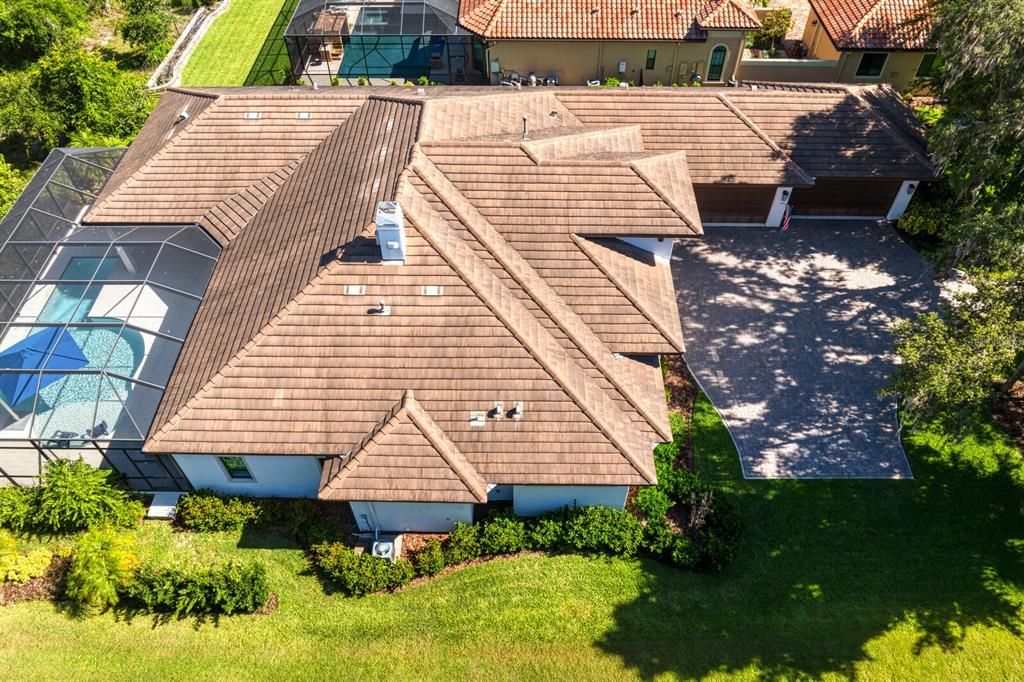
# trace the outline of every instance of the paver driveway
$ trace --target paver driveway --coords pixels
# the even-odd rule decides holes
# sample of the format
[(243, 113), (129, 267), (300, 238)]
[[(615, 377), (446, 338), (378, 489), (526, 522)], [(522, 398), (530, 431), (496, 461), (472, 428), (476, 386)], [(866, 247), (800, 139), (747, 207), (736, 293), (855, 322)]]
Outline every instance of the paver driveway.
[(886, 225), (862, 221), (800, 221), (784, 233), (765, 228), (707, 228), (703, 240), (679, 240), (672, 263), (684, 330), (687, 363), (727, 423), (738, 447), (746, 477), (911, 477), (911, 470), (899, 440), (894, 403), (876, 396), (893, 367), (891, 322), (937, 302), (928, 264)]

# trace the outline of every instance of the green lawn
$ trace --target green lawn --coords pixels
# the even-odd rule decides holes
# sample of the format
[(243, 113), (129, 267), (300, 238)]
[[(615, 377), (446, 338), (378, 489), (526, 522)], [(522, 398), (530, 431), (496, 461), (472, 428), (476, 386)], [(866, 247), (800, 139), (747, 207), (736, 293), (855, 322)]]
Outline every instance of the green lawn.
[(282, 35), (298, 0), (232, 0), (228, 10), (216, 19), (199, 43), (184, 69), (181, 82), (183, 86), (229, 86), (281, 84), (288, 71), (288, 59)]
[(740, 558), (724, 574), (707, 576), (685, 573), (651, 562), (597, 558), (532, 556), (492, 562), (457, 572), (397, 594), (354, 599), (325, 594), (298, 550), (282, 537), (256, 533), (201, 536), (173, 532), (165, 525), (148, 523), (140, 533), (144, 553), (209, 560), (220, 554), (258, 555), (267, 563), (282, 606), (272, 616), (223, 618), (219, 623), (177, 622), (157, 625), (146, 616), (127, 623), (113, 614), (75, 621), (44, 602), (0, 608), (0, 669), (18, 679), (49, 679), (73, 673), (77, 680), (153, 677), (162, 679), (383, 677), (451, 679), (652, 678), (860, 678), (876, 680), (1009, 679), (1024, 676), (1024, 496), (1021, 491), (1020, 457), (995, 430), (983, 425), (959, 446), (928, 434), (908, 439), (915, 481), (744, 482), (727, 434), (707, 400), (701, 398), (694, 415), (695, 458), (702, 470), (730, 489), (747, 521)]

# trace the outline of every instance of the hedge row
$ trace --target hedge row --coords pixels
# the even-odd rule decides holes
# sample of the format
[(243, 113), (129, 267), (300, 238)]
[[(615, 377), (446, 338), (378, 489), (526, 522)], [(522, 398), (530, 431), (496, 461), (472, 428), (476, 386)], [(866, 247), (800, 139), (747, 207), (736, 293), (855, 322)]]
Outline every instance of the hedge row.
[(222, 496), (210, 490), (197, 490), (182, 496), (176, 507), (176, 520), (185, 529), (197, 532), (236, 531), (248, 527), (284, 526), (290, 528), (300, 543), (307, 547), (317, 544), (337, 539), (340, 531), (323, 518), (316, 504), (310, 500), (250, 497), (232, 497)]
[(243, 564), (231, 562), (211, 567), (159, 567), (142, 563), (136, 553), (132, 536), (109, 527), (86, 532), (73, 547), (64, 593), (65, 600), (77, 609), (102, 610), (118, 606), (155, 613), (172, 613), (179, 616), (200, 614), (254, 612), (268, 603), (269, 591), (266, 567), (254, 562)]
[(40, 485), (35, 487), (0, 487), (0, 526), (16, 532), (67, 533), (109, 525), (128, 528), (136, 526), (145, 514), (145, 507), (133, 494), (117, 487), (119, 475), (112, 470), (97, 469), (80, 460), (57, 460), (46, 463)]

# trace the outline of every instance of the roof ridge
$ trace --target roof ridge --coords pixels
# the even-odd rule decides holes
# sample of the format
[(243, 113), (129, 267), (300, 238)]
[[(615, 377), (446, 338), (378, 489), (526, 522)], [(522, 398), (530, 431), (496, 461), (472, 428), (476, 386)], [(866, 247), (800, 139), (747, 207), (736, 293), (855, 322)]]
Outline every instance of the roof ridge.
[(634, 159), (629, 162), (629, 166), (634, 172), (671, 210), (677, 214), (684, 223), (691, 227), (695, 234), (703, 234), (703, 226), (693, 224), (684, 207), (666, 193), (663, 189), (642, 167), (647, 162), (654, 160), (664, 160), (671, 157), (681, 158), (685, 167), (687, 159), (685, 151), (678, 150), (640, 159)]
[(792, 158), (788, 153), (765, 133), (737, 106), (721, 93), (715, 93), (715, 97), (766, 144), (783, 158), (795, 169), (797, 173), (805, 179), (809, 185), (814, 185), (814, 179), (798, 164)]
[(167, 91), (172, 91), (199, 97), (203, 97), (214, 100), (220, 99), (223, 95), (218, 92), (210, 92), (198, 89), (193, 89), (188, 87), (178, 86), (174, 86), (167, 88)]
[(423, 406), (414, 398), (412, 390), (407, 390), (403, 398), (403, 405), (412, 422), (416, 425), (424, 436), (434, 447), (441, 456), (476, 498), (482, 503), (487, 501), (487, 483), (475, 467), (465, 457), (456, 445), (433, 419)]
[(933, 161), (921, 152), (917, 143), (910, 138), (896, 123), (892, 121), (886, 113), (877, 107), (873, 106), (859, 91), (849, 87), (847, 91), (863, 106), (867, 109), (869, 114), (878, 120), (890, 136), (907, 149), (920, 161), (927, 167), (935, 169)]
[(295, 159), (287, 165), (272, 172), (243, 188), (217, 204), (207, 209), (197, 222), (208, 234), (212, 231), (207, 224), (217, 220), (217, 227), (228, 226), (230, 222), (213, 214), (218, 211), (223, 212), (227, 205), (238, 206), (238, 202), (244, 197), (254, 196), (257, 185), (265, 183), (272, 187), (272, 191), (264, 197), (255, 197), (254, 204), (258, 204), (255, 209), (250, 211), (243, 208), (244, 220), (234, 227), (229, 238), (222, 241), (211, 235), (222, 247), (232, 240), (244, 225), (251, 221), (273, 195), (302, 163), (303, 159)]
[[(576, 242), (587, 257), (623, 294), (673, 346), (681, 353), (685, 352), (683, 339), (675, 339), (673, 333), (665, 328), (661, 320), (651, 314), (637, 296), (627, 287), (622, 286), (604, 264), (592, 253), (591, 248), (587, 244), (590, 240), (579, 235), (574, 234), (569, 237)], [(624, 242), (628, 246), (632, 246)]]
[[(614, 355), (608, 347), (517, 250), (510, 246), (507, 241), (422, 152), (416, 150), (411, 165), (417, 174), (522, 288), (552, 320), (594, 364), (630, 405), (637, 410), (660, 436), (671, 439), (671, 431), (665, 432), (664, 425), (632, 394), (636, 387), (629, 387), (613, 372)], [(665, 340), (672, 346), (676, 345), (668, 335)]]
[(398, 195), (406, 214), (417, 226), (421, 234), (477, 295), (570, 397), (643, 478), (652, 483), (657, 481), (652, 459), (642, 461), (643, 454), (651, 455), (650, 445), (631, 422), (624, 420), (607, 392), (574, 361), (553, 336), (469, 246), (423, 198), (405, 176), (399, 184)]

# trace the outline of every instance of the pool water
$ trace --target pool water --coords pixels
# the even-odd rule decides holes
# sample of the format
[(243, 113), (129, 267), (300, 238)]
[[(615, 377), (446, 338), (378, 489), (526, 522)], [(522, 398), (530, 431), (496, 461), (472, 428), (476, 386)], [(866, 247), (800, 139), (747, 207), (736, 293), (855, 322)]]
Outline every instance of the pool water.
[[(96, 288), (84, 284), (59, 283), (54, 289), (39, 315), (39, 321), (48, 323), (67, 322), (84, 322), (96, 299)], [(88, 280), (94, 277), (99, 281), (104, 280), (117, 266), (118, 262), (116, 258), (81, 257), (73, 257), (69, 261), (60, 277), (61, 280)]]

